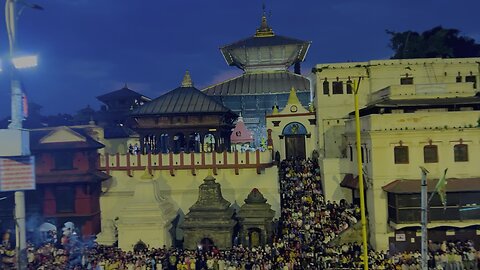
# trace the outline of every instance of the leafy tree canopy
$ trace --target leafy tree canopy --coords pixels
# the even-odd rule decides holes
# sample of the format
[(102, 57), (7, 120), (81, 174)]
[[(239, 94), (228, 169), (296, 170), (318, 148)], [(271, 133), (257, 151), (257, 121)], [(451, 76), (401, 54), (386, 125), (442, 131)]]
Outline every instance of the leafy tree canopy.
[(412, 31), (396, 32), (388, 30), (386, 31), (390, 36), (390, 40), (389, 47), (395, 52), (391, 59), (425, 58), (433, 58), (437, 57), (446, 58), (453, 58), (476, 57), (480, 57), (480, 44), (477, 44), (474, 39), (466, 36), (460, 35), (460, 31), (456, 29), (449, 29), (438, 26), (421, 33)]

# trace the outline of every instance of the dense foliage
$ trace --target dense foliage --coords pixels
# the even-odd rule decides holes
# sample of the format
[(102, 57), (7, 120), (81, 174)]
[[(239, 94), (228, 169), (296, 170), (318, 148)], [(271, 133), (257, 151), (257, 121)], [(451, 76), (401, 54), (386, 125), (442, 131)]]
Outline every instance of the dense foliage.
[(390, 41), (389, 46), (395, 52), (391, 59), (425, 58), (435, 58), (433, 57), (450, 58), (480, 57), (480, 44), (476, 43), (474, 39), (466, 36), (461, 35), (460, 31), (456, 29), (449, 29), (438, 26), (421, 33), (412, 31), (398, 32), (387, 30), (387, 32), (390, 36)]

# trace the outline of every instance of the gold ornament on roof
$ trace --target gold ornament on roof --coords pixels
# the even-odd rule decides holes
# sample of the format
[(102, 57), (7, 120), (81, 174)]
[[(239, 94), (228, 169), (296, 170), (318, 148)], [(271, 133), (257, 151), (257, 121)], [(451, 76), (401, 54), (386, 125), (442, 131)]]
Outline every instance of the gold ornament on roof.
[(181, 87), (193, 87), (193, 82), (191, 78), (190, 74), (188, 70), (186, 70), (184, 77), (181, 84)]
[(287, 105), (300, 104), (301, 104), (296, 93), (296, 91), (294, 87), (291, 87), (290, 93), (289, 96), (287, 103)]
[(274, 36), (274, 33), (272, 29), (268, 26), (266, 14), (265, 9), (265, 4), (263, 7), (263, 12), (261, 24), (259, 28), (257, 28), (255, 35), (255, 37), (269, 37)]

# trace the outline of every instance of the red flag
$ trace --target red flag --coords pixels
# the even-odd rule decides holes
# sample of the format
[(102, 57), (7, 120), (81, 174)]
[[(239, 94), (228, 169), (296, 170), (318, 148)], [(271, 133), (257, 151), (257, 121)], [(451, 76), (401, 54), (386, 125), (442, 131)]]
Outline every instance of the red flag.
[(23, 117), (26, 118), (28, 117), (28, 102), (27, 97), (25, 93), (26, 92), (22, 92), (22, 109)]

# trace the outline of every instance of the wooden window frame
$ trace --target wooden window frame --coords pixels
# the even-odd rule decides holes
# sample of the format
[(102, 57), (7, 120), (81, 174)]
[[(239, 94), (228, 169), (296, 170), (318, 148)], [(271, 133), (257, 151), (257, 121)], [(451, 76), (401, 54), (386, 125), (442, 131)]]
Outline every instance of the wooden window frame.
[(343, 86), (343, 82), (341, 81), (335, 81), (333, 82), (332, 83), (332, 94), (335, 95), (342, 94), (344, 93)]
[[(403, 145), (399, 145), (394, 147), (394, 163), (397, 164), (409, 164), (409, 150), (408, 146)], [(402, 150), (406, 151), (406, 160), (401, 160), (400, 156), (397, 155), (401, 154), (396, 152), (400, 150)]]
[[(425, 145), (423, 149), (424, 159), (424, 163), (437, 163), (439, 162), (438, 153), (438, 146), (436, 145)], [(434, 154), (431, 158), (431, 160), (428, 156), (426, 151), (431, 150), (429, 149), (434, 150)]]
[(400, 85), (413, 85), (414, 83), (414, 78), (412, 77), (403, 77), (401, 78), (400, 79)]
[[(453, 145), (455, 146), (453, 148), (454, 152), (454, 162), (468, 162), (469, 160), (468, 150), (468, 146), (469, 145), (460, 143), (460, 144)], [(465, 149), (465, 152), (464, 156), (460, 156), (461, 153), (457, 151), (461, 151), (461, 149)]]

